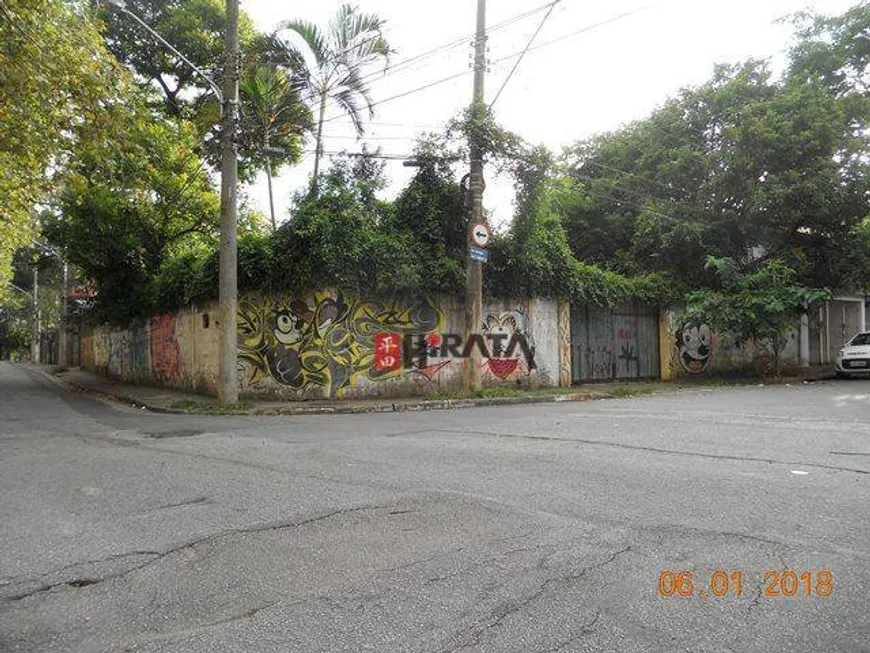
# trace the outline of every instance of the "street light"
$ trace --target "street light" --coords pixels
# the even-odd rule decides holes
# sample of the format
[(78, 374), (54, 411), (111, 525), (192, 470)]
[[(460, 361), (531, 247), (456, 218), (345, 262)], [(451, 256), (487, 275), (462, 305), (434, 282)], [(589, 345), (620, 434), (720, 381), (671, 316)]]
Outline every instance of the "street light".
[(6, 285), (32, 299), (32, 296), (30, 292), (28, 292), (15, 284), (5, 279), (4, 275), (0, 274), (0, 280), (4, 281)]
[(236, 134), (238, 115), (239, 42), (238, 37), (238, 0), (226, 0), (227, 27), (226, 34), (223, 90), (204, 72), (191, 62), (136, 15), (126, 8), (124, 0), (106, 0), (110, 4), (131, 17), (181, 60), (199, 74), (216, 94), (221, 104), (221, 227), (219, 273), (219, 357), (218, 400), (223, 406), (238, 403), (237, 356), (237, 224), (238, 200), (237, 195), (238, 173)]
[(219, 86), (212, 80), (210, 76), (190, 61), (158, 33), (133, 12), (127, 9), (125, 0), (105, 0), (110, 4), (123, 13), (131, 17), (168, 49), (203, 78), (218, 98), (223, 111), (223, 94)]

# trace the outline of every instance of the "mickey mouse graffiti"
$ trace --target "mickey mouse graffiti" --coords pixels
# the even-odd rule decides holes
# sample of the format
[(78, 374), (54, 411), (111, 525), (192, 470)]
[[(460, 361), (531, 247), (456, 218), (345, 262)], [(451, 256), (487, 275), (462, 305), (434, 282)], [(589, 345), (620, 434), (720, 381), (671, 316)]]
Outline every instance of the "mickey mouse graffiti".
[(686, 322), (679, 331), (676, 339), (679, 361), (683, 369), (690, 374), (700, 374), (708, 369), (712, 355), (712, 333), (708, 325), (698, 322)]

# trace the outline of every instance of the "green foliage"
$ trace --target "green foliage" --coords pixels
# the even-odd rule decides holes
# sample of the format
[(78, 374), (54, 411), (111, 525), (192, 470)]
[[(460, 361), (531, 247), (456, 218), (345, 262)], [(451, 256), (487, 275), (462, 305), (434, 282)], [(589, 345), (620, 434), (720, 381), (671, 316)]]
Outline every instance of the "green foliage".
[[(0, 214), (0, 279), (10, 277), (11, 257), (17, 249), (29, 243), (36, 234), (35, 205), (50, 201), (56, 186), (56, 173), (76, 146), (76, 133), (69, 127), (85, 119), (112, 97), (118, 70), (113, 59), (105, 54), (99, 34), (88, 17), (61, 0), (0, 0), (0, 156), (0, 196), (3, 208)], [(0, 282), (0, 300), (8, 295), (5, 283)]]
[[(278, 71), (273, 62), (277, 54), (274, 43), (265, 35), (257, 33), (245, 11), (239, 11), (239, 38), (243, 56), (240, 68), (240, 119), (237, 136), (239, 148), (239, 176), (244, 181), (251, 181), (257, 171), (266, 167), (265, 147), (278, 148), (270, 157), (274, 167), (300, 161), (303, 133), (311, 124), (310, 112), (299, 99), (303, 80), (294, 70)], [(159, 108), (165, 117), (189, 121), (198, 127), (203, 153), (213, 167), (218, 167), (220, 158), (219, 128), (220, 110), (218, 99), (207, 81), (189, 65), (182, 61), (129, 14), (107, 5), (99, 13), (105, 24), (105, 42), (110, 51), (135, 74), (143, 89), (150, 90), (156, 86), (163, 91), (163, 101)], [(126, 7), (155, 31), (220, 86), (223, 78), (226, 20), (224, 0), (127, 0)]]
[[(103, 3), (98, 15), (105, 24), (104, 36), (108, 49), (120, 62), (129, 67), (146, 86), (156, 85), (164, 92), (164, 111), (170, 116), (193, 119), (202, 106), (209, 103), (217, 104), (209, 84), (192, 68), (181, 60), (131, 16), (108, 3)], [(220, 80), (222, 75), (226, 24), (225, 6), (223, 0), (125, 0), (126, 8), (162, 37), (213, 80)], [(239, 39), (244, 51), (255, 40), (255, 33), (250, 20), (244, 12), (239, 13)]]
[(383, 294), (415, 291), (420, 280), (408, 237), (379, 228), (386, 222), (391, 207), (375, 198), (374, 190), (383, 184), (382, 165), (373, 160), (360, 159), (353, 164), (341, 160), (319, 179), (318, 192), (300, 195), (291, 221), (280, 228), (275, 237), (275, 258), (277, 266), (274, 277), (279, 287), (291, 291), (301, 291), (326, 286), (335, 286), (347, 291)]
[(21, 300), (11, 300), (0, 308), (0, 360), (6, 359), (25, 350), (30, 345), (29, 312), (22, 305)]
[(459, 143), (454, 154), (463, 159), (467, 158), (477, 150), (484, 162), (494, 164), (500, 168), (506, 168), (526, 154), (525, 145), (519, 136), (505, 129), (497, 123), (492, 112), (484, 102), (476, 101), (463, 111), (460, 117), (449, 122), (445, 136), (447, 142)]
[(806, 286), (862, 289), (870, 287), (870, 250), (861, 228), (870, 210), (866, 199), (870, 190), (866, 131), (870, 110), (863, 83), (870, 55), (863, 32), (870, 21), (870, 7), (862, 5), (835, 19), (801, 16), (798, 44), (792, 52), (792, 70), (780, 80), (773, 80), (764, 62), (749, 61), (739, 66), (718, 66), (708, 84), (684, 90), (646, 119), (577, 145), (569, 151), (567, 175), (573, 197), (559, 208), (572, 250), (579, 259), (630, 275), (664, 271), (686, 287), (703, 287), (716, 281), (703, 263), (708, 253), (747, 262), (757, 250), (788, 263)]
[(122, 323), (132, 318), (148, 314), (165, 301), (157, 291), (154, 280), (165, 274), (164, 266), (173, 255), (183, 255), (187, 249), (214, 239), (220, 204), (197, 153), (196, 132), (189, 124), (167, 120), (155, 121), (137, 108), (137, 94), (131, 93), (126, 104), (106, 108), (103, 114), (81, 127), (79, 155), (68, 171), (61, 199), (61, 213), (46, 225), (47, 236), (64, 250), (69, 261), (78, 267), (94, 282), (97, 292), (93, 313), (96, 318)]
[(491, 248), (491, 263), (487, 270), (486, 280), (490, 293), (505, 296), (553, 296), (581, 302), (609, 305), (634, 298), (666, 302), (668, 289), (673, 285), (665, 283), (661, 275), (642, 275), (632, 278), (583, 262), (577, 258), (571, 248), (563, 217), (565, 210), (578, 200), (571, 180), (553, 175), (553, 157), (545, 148), (534, 148), (513, 160), (513, 172), (516, 183), (516, 214), (510, 230), (506, 235), (495, 238)]
[(790, 74), (797, 79), (815, 79), (821, 81), (838, 94), (842, 95), (856, 92), (864, 95), (870, 88), (868, 69), (870, 65), (870, 42), (867, 38), (867, 33), (870, 28), (870, 8), (865, 1), (857, 4), (842, 15), (830, 17), (804, 12), (790, 18), (799, 38), (791, 52)]
[(420, 165), (416, 175), (396, 199), (385, 225), (394, 234), (406, 234), (421, 284), (420, 290), (449, 293), (459, 292), (464, 286), (466, 271), (467, 218), (460, 186), (454, 179), (448, 163), (443, 159), (419, 153), (417, 157)]
[(716, 289), (694, 291), (687, 294), (684, 321), (694, 320), (707, 323), (715, 331), (721, 334), (733, 344), (739, 346), (752, 342), (769, 347), (773, 353), (776, 373), (779, 374), (779, 355), (785, 337), (796, 330), (801, 315), (810, 304), (829, 298), (830, 294), (827, 290), (810, 288), (797, 283), (795, 271), (780, 259), (770, 259), (762, 264), (743, 269), (732, 259), (709, 256), (706, 264), (709, 269), (715, 271), (719, 283)]
[[(282, 22), (272, 36), (272, 42), (281, 50), (278, 60), (294, 71), (303, 71), (308, 93), (307, 102), (312, 103), (318, 113), (316, 130), (315, 178), (319, 172), (319, 165), (323, 150), (323, 125), (327, 100), (332, 100), (352, 121), (359, 136), (364, 135), (363, 110), (367, 109), (370, 118), (374, 115), (373, 104), (365, 74), (373, 66), (382, 63), (386, 66), (392, 51), (383, 34), (385, 20), (374, 14), (361, 13), (354, 5), (344, 4), (338, 10), (325, 32), (312, 23), (296, 19)], [(287, 39), (279, 36), (282, 32), (290, 32)]]
[[(276, 172), (282, 164), (299, 161), (303, 142), (303, 132), (310, 127), (312, 120), (310, 112), (300, 99), (301, 82), (283, 70), (272, 65), (260, 64), (245, 72), (240, 84), (241, 111), (243, 118), (240, 125), (239, 144), (240, 167), (260, 170), (266, 166), (266, 156), (275, 159), (269, 173)], [(265, 148), (274, 148), (271, 153), (266, 153)]]

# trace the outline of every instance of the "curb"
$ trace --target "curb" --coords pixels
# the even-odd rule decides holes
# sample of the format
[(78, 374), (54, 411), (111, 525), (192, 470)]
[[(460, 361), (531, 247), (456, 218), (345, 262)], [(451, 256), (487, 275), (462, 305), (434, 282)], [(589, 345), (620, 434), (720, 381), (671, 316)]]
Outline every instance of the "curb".
[(609, 398), (611, 395), (595, 392), (509, 397), (445, 400), (424, 400), (416, 402), (374, 404), (365, 406), (353, 405), (315, 406), (317, 407), (293, 406), (246, 411), (237, 414), (273, 416), (280, 415), (352, 414), (402, 412), (417, 412), (511, 405), (522, 405), (567, 402), (576, 402)]
[(82, 385), (56, 375), (33, 365), (28, 365), (28, 368), (41, 375), (62, 389), (70, 393), (86, 394), (98, 398), (125, 404), (132, 407), (155, 413), (170, 414), (193, 414), (183, 410), (162, 407), (148, 404), (129, 396), (116, 392), (109, 392)]
[[(381, 413), (398, 412), (417, 412), (512, 405), (526, 405), (550, 403), (575, 402), (613, 398), (610, 394), (598, 392), (575, 392), (553, 394), (522, 396), (461, 399), (451, 400), (423, 400), (416, 402), (386, 402), (367, 405), (344, 405), (314, 406), (294, 405), (278, 408), (254, 408), (219, 414), (229, 416), (278, 416)], [(193, 415), (213, 415), (208, 410), (189, 410), (170, 408), (150, 404), (120, 392), (109, 392), (76, 383), (52, 374), (35, 366), (29, 367), (68, 392), (76, 392), (119, 402), (137, 408), (160, 414)]]

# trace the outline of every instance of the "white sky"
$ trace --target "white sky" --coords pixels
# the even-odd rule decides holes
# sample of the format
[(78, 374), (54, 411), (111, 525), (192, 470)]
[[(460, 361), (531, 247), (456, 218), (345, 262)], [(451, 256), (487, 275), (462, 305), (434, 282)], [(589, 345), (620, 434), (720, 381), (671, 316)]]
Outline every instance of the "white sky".
[[(708, 80), (715, 63), (735, 63), (750, 57), (773, 58), (775, 69), (790, 41), (790, 27), (773, 23), (782, 16), (808, 8), (827, 14), (842, 13), (858, 0), (561, 0), (534, 43), (541, 44), (627, 12), (645, 7), (643, 11), (533, 51), (525, 57), (495, 107), (497, 120), (529, 141), (544, 144), (557, 151), (575, 141), (645, 116), (680, 88)], [(363, 141), (387, 154), (409, 154), (416, 134), (439, 128), (470, 102), (472, 86), (471, 57), (477, 0), (356, 0), (361, 9), (387, 18), (386, 37), (396, 52), (393, 64), (465, 37), (466, 43), (394, 73), (372, 77), (372, 98), (377, 102), (464, 71), (461, 77), (377, 106), (365, 139), (358, 141), (349, 121), (337, 110), (329, 110), (324, 128), (326, 151), (360, 151)], [(517, 59), (497, 60), (522, 50), (546, 13), (541, 11), (493, 32), (489, 39), (491, 70), (486, 79), (487, 101), (491, 101)], [(242, 0), (242, 6), (261, 30), (270, 30), (282, 19), (301, 18), (325, 27), (341, 0), (299, 0), (278, 3), (273, 0)], [(314, 160), (309, 154), (300, 164), (281, 173), (274, 188), (277, 220), (286, 220), (292, 192), (306, 185)], [(497, 227), (511, 218), (511, 189), (505, 180), (490, 180), (485, 203)], [(493, 26), (545, 4), (547, 0), (488, 0), (487, 25)], [(389, 197), (399, 191), (413, 173), (399, 162), (388, 162)], [(246, 190), (254, 205), (268, 214), (268, 197), (264, 175)], [(305, 147), (313, 151), (313, 138)]]

